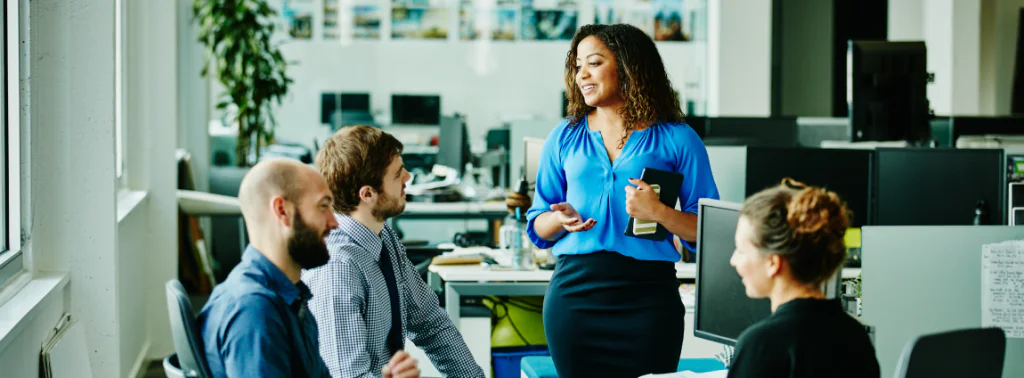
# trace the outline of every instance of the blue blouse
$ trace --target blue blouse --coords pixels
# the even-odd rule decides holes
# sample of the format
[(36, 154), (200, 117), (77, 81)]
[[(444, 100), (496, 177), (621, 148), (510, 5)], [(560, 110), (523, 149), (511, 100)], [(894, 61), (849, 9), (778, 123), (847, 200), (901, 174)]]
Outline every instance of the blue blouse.
[[(719, 199), (719, 194), (711, 172), (708, 155), (702, 141), (689, 125), (674, 123), (658, 123), (643, 130), (635, 130), (626, 142), (620, 155), (614, 162), (610, 162), (600, 131), (590, 130), (585, 118), (573, 126), (564, 121), (549, 134), (541, 152), (533, 204), (527, 214), (529, 237), (538, 248), (552, 248), (555, 255), (585, 254), (601, 251), (612, 251), (640, 260), (680, 261), (680, 255), (673, 245), (671, 235), (664, 240), (655, 241), (623, 235), (630, 215), (625, 210), (625, 187), (631, 185), (628, 178), (640, 178), (643, 169), (647, 167), (683, 173), (684, 179), (679, 196), (681, 210), (696, 214), (698, 199), (703, 198)], [(578, 211), (584, 220), (592, 218), (597, 222), (589, 231), (568, 233), (553, 243), (539, 237), (534, 229), (534, 221), (540, 214), (550, 211), (550, 205), (566, 201)], [(683, 241), (692, 249), (692, 244)]]

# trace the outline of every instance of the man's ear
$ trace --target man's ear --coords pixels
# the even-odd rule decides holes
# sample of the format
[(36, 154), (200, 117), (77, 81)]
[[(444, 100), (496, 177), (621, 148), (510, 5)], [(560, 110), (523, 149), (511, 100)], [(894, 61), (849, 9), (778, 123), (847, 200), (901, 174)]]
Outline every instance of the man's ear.
[(271, 210), (272, 214), (279, 222), (283, 222), (285, 226), (291, 227), (291, 217), (289, 213), (289, 207), (286, 200), (280, 196), (276, 196), (271, 199)]
[(361, 202), (373, 203), (374, 198), (376, 194), (376, 191), (368, 185), (365, 185), (360, 188), (358, 193), (360, 201)]

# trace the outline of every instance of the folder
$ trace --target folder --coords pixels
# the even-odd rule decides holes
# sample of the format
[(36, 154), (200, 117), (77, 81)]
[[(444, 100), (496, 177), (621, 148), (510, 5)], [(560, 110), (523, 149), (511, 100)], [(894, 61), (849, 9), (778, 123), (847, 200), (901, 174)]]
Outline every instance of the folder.
[(54, 329), (50, 331), (42, 346), (40, 365), (42, 371), (40, 376), (46, 378), (92, 378), (92, 373), (85, 336), (84, 326), (71, 319), (70, 314), (64, 314)]
[[(674, 208), (676, 204), (683, 180), (684, 174), (651, 168), (645, 168), (642, 173), (640, 179), (650, 185), (658, 195), (661, 202), (667, 206)], [(668, 236), (668, 231), (661, 225), (652, 221), (637, 220), (630, 216), (624, 234), (628, 236), (636, 237), (656, 241), (664, 241)]]

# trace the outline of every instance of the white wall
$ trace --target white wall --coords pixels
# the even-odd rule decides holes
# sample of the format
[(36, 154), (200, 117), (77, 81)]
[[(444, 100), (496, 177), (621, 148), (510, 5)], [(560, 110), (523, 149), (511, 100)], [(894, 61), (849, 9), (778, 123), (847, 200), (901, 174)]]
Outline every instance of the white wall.
[(833, 14), (833, 5), (832, 1), (810, 0), (786, 0), (781, 3), (782, 7), (781, 20), (771, 20), (780, 25), (782, 34), (781, 47), (781, 77), (779, 78), (781, 87), (781, 115), (824, 117), (832, 117), (833, 79), (833, 51), (832, 40), (834, 35)]
[(708, 22), (709, 36), (707, 48), (708, 54), (708, 116), (769, 116), (771, 108), (771, 63), (772, 1), (762, 0), (708, 0)]
[(118, 252), (125, 264), (118, 266), (124, 279), (120, 280), (122, 291), (118, 296), (123, 305), (134, 307), (133, 318), (143, 328), (121, 328), (135, 331), (130, 335), (122, 335), (123, 341), (144, 339), (149, 346), (148, 350), (123, 348), (125, 354), (137, 359), (163, 357), (173, 352), (164, 287), (165, 282), (177, 277), (178, 237), (176, 188), (177, 178), (175, 154), (178, 123), (177, 38), (177, 5), (171, 1), (150, 2), (128, 1), (127, 89), (127, 121), (131, 128), (131, 148), (127, 153), (133, 165), (129, 165), (130, 189), (147, 191), (147, 200), (120, 223)]
[[(51, 0), (31, 1), (31, 96), (32, 172), (30, 192), (34, 201), (32, 222), (28, 225), (36, 268), (45, 271), (69, 271), (70, 306), (67, 310), (85, 326), (93, 375), (103, 377), (119, 376), (121, 361), (117, 288), (114, 147), (114, 77), (113, 66), (114, 0), (71, 1)], [(40, 344), (36, 342), (25, 346), (36, 350)]]
[(985, 17), (983, 25), (991, 30), (989, 35), (981, 37), (983, 42), (989, 44), (988, 51), (982, 54), (983, 76), (982, 96), (986, 99), (982, 103), (983, 113), (997, 115), (1010, 115), (1010, 103), (1012, 98), (1014, 74), (1014, 66), (1017, 54), (1018, 25), (1020, 21), (1020, 8), (1024, 6), (1024, 0), (986, 0), (982, 2), (983, 10), (989, 16)]
[(935, 81), (928, 85), (927, 94), (932, 108), (938, 115), (973, 115), (981, 113), (982, 67), (981, 59), (982, 53), (982, 0), (905, 0), (889, 2), (889, 24), (888, 39), (895, 41), (925, 41), (928, 51), (928, 72), (935, 74)]
[[(290, 42), (281, 47), (287, 60), (298, 62), (287, 71), (295, 81), (289, 89), (289, 94), (276, 115), (279, 125), (276, 137), (310, 145), (315, 137), (321, 140), (330, 135), (329, 128), (320, 125), (320, 93), (325, 92), (370, 92), (371, 107), (382, 112), (378, 117), (388, 123), (390, 116), (390, 97), (392, 93), (415, 94), (440, 94), (442, 114), (465, 113), (471, 138), (483, 140), (487, 129), (500, 126), (502, 118), (522, 115), (539, 118), (558, 118), (562, 115), (563, 68), (570, 41), (536, 42), (489, 42), (409, 41), (395, 40), (376, 42), (357, 41), (345, 46), (335, 42)], [(674, 87), (683, 96), (685, 72), (690, 61), (687, 56), (697, 43), (667, 43), (659, 43), (659, 49)]]
[(137, 28), (125, 34), (135, 49), (128, 61), (145, 65), (133, 67), (126, 82), (131, 106), (126, 124), (137, 125), (129, 134), (136, 158), (129, 163), (129, 180), (134, 189), (149, 191), (147, 200), (131, 211), (119, 226), (117, 218), (117, 191), (114, 167), (114, 0), (65, 1), (61, 0), (22, 0), (23, 9), (32, 15), (23, 25), (30, 40), (23, 44), (23, 95), (22, 182), (25, 247), (33, 274), (50, 271), (68, 271), (69, 283), (63, 292), (42, 304), (42, 311), (6, 350), (0, 352), (5, 377), (12, 373), (7, 366), (15, 366), (13, 376), (33, 376), (37, 373), (39, 345), (60, 314), (67, 311), (85, 327), (93, 377), (128, 376), (139, 362), (148, 357), (161, 357), (171, 351), (162, 284), (176, 274), (177, 246), (175, 179), (173, 153), (176, 131), (175, 48), (175, 29), (174, 4), (165, 2), (131, 2)]

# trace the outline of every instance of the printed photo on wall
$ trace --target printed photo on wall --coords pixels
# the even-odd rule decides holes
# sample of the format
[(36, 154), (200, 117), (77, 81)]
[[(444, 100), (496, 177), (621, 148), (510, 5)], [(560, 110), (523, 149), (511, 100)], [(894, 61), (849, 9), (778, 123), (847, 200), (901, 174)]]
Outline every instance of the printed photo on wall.
[(340, 38), (339, 21), (339, 0), (323, 0), (323, 6), (324, 10), (323, 15), (323, 38), (326, 40), (334, 40)]
[(594, 23), (599, 24), (615, 24), (619, 23), (632, 25), (644, 31), (649, 35), (653, 37), (654, 25), (653, 7), (650, 0), (598, 0), (595, 2), (594, 19)]
[(691, 26), (683, 23), (683, 0), (655, 0), (654, 31), (654, 39), (658, 41), (689, 41), (691, 38)]
[(285, 0), (282, 6), (281, 16), (287, 31), (290, 38), (307, 40), (312, 38), (313, 20), (313, 4), (312, 0)]
[(523, 40), (571, 40), (577, 28), (578, 10), (576, 0), (523, 0), (522, 11), (522, 27), (521, 36)]
[(459, 31), (460, 39), (465, 40), (487, 39), (496, 40), (514, 40), (516, 35), (517, 18), (519, 7), (519, 1), (503, 0), (462, 0), (460, 5), (459, 24)]
[(397, 39), (446, 39), (448, 32), (448, 9), (443, 7), (425, 8), (413, 8), (396, 6), (392, 8), (392, 38)]
[(358, 4), (352, 6), (353, 24), (353, 39), (379, 39), (381, 35), (380, 31), (381, 25), (381, 21), (383, 13), (380, 6), (375, 4)]

